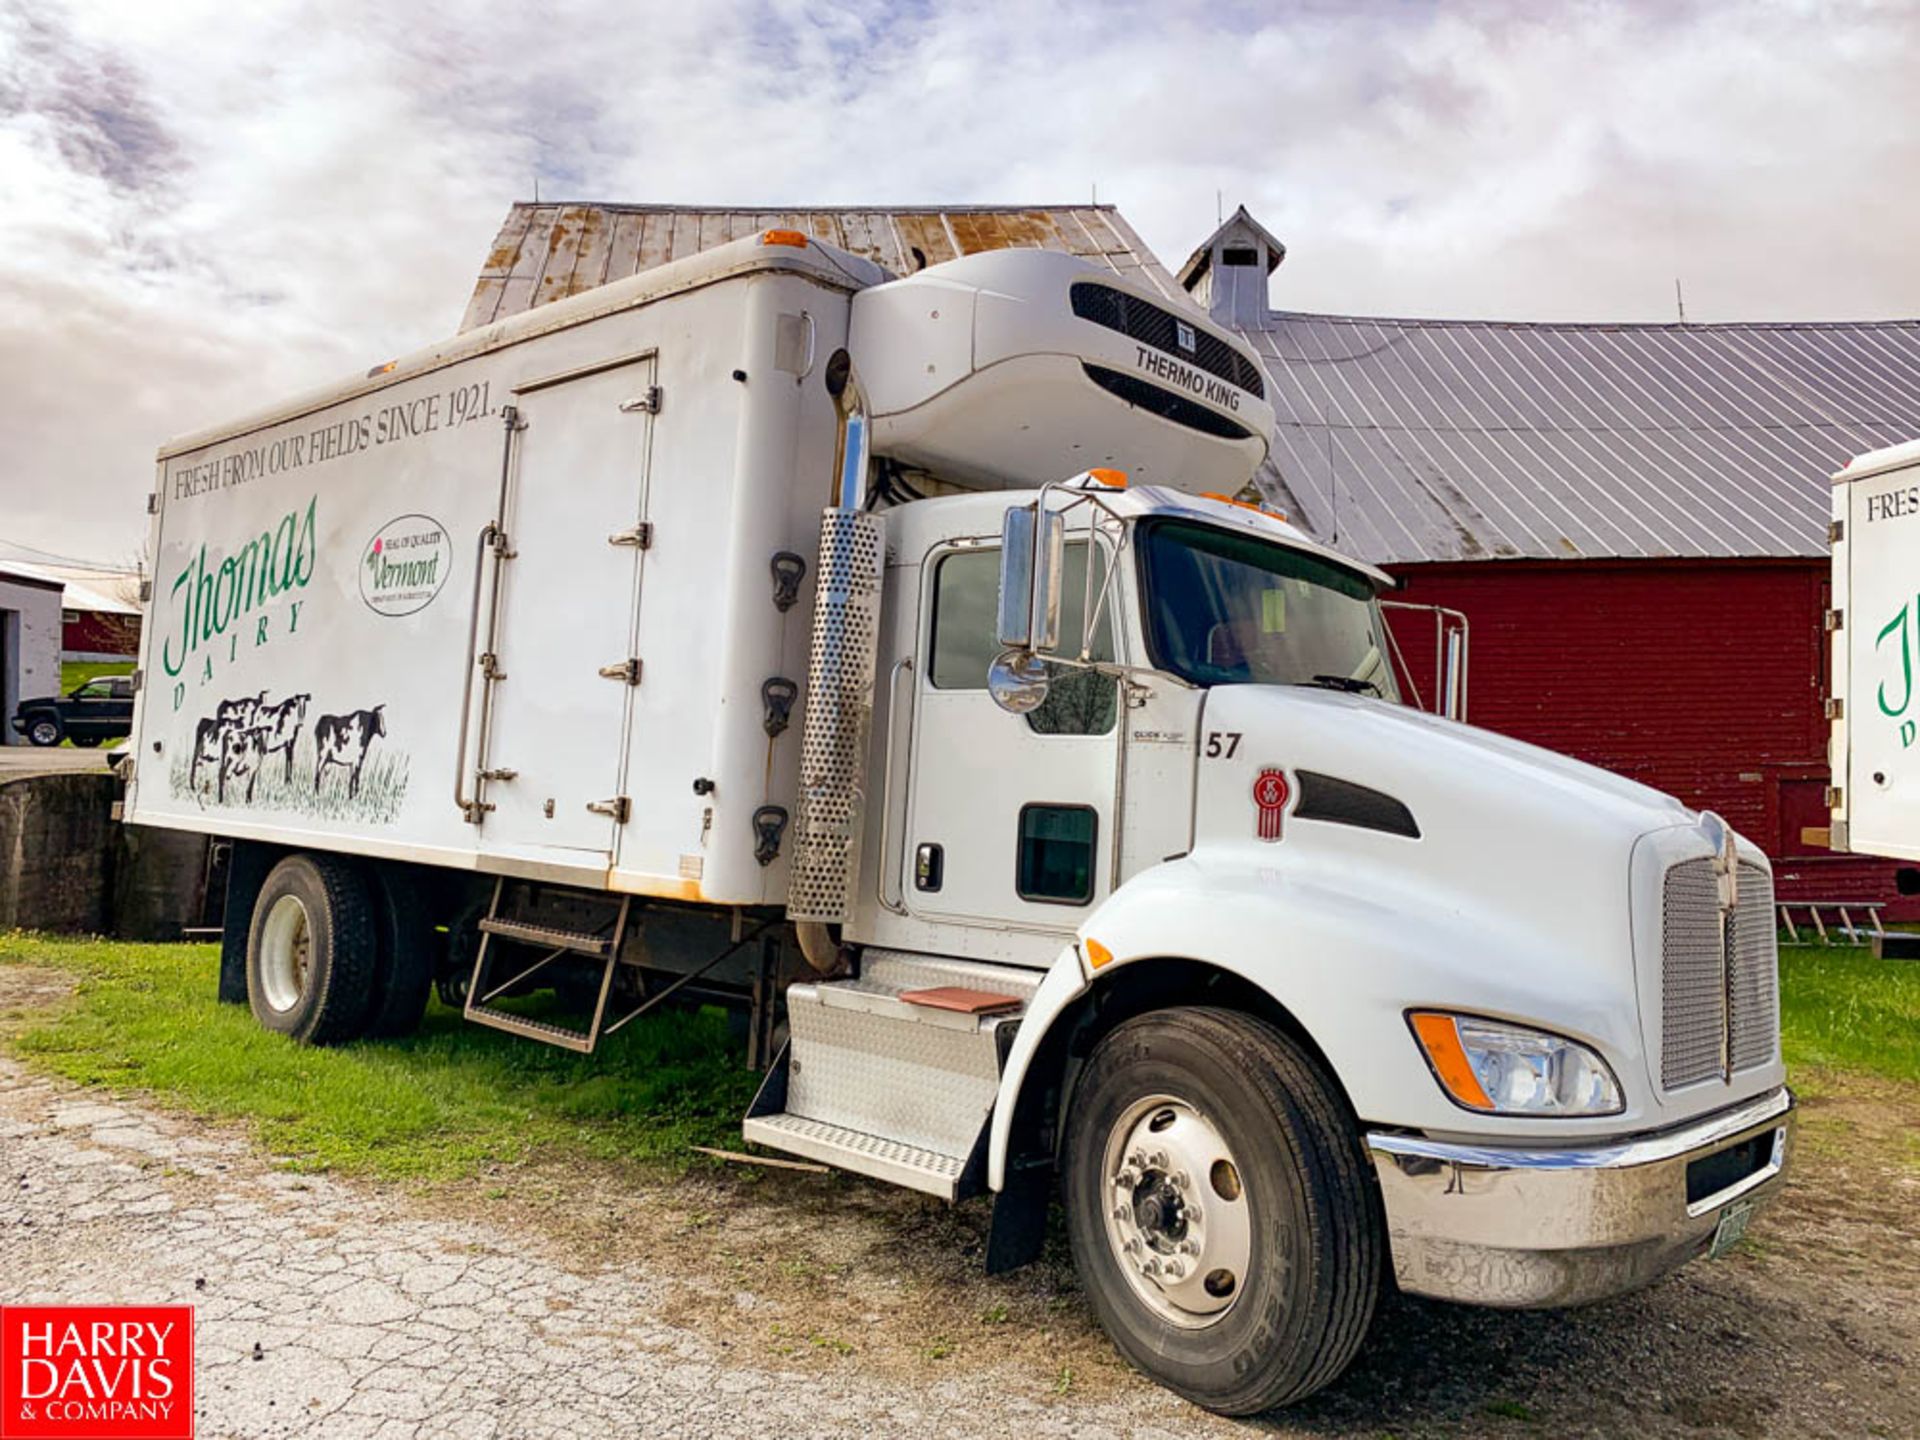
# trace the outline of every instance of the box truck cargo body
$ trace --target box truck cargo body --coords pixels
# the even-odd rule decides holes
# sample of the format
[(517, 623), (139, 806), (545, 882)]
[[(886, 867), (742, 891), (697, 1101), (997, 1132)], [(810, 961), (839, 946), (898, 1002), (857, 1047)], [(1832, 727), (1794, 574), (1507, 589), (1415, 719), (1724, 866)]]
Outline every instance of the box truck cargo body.
[(292, 1039), (321, 1044), (407, 1030), (434, 986), (475, 1021), (586, 1051), (656, 1004), (748, 996), (763, 1086), (743, 1122), (747, 1140), (950, 1199), (993, 1195), (990, 1266), (1031, 1259), (1058, 1198), (1092, 1307), (1134, 1364), (1208, 1407), (1247, 1414), (1326, 1385), (1358, 1350), (1384, 1273), (1412, 1293), (1497, 1305), (1564, 1305), (1633, 1287), (1735, 1241), (1785, 1173), (1793, 1114), (1778, 1051), (1770, 869), (1751, 843), (1663, 794), (1405, 704), (1379, 597), (1393, 582), (1240, 495), (1268, 453), (1272, 385), (1246, 344), (1187, 305), (1081, 260), (1026, 250), (974, 255), (901, 278), (795, 232), (771, 231), (507, 320), (161, 452), (127, 817), (232, 841), (222, 992)]
[(1832, 586), (1830, 674), (1831, 849), (1920, 862), (1920, 697), (1915, 696), (1915, 667), (1920, 664), (1920, 440), (1862, 454), (1832, 478)]

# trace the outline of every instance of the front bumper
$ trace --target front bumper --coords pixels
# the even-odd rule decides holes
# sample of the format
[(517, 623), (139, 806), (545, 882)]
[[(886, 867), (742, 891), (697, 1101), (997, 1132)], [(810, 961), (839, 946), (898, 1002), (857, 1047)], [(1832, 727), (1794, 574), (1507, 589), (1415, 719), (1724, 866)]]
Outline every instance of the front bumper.
[(1707, 1251), (1728, 1206), (1761, 1204), (1779, 1191), (1787, 1163), (1794, 1120), (1793, 1095), (1785, 1088), (1664, 1132), (1583, 1148), (1448, 1143), (1380, 1131), (1367, 1135), (1384, 1201), (1396, 1279), (1403, 1292), (1503, 1308), (1577, 1305), (1641, 1287)]

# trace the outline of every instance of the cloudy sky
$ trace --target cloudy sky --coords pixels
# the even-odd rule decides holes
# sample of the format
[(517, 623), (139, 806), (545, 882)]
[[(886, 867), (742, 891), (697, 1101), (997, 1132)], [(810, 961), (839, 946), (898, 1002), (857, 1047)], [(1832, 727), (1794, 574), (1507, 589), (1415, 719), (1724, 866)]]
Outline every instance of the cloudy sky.
[(1692, 320), (1920, 316), (1920, 100), (1920, 7), (1901, 0), (1590, 3), (1384, 0), (1127, 0), (842, 0), (654, 0), (363, 4), (356, 0), (0, 0), (0, 542), (112, 561), (137, 552), (156, 443), (451, 333), (508, 204), (541, 197), (742, 204), (1081, 201), (1096, 187), (1175, 265), (1212, 228), (1218, 198), (1246, 205), (1291, 247), (1272, 296), (1282, 309), (1516, 318), (1672, 319), (1677, 276)]

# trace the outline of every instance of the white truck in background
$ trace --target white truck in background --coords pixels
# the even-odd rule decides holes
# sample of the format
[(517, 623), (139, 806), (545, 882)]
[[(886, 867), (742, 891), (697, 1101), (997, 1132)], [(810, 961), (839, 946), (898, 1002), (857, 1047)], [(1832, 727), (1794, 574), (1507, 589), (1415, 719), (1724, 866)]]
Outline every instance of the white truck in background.
[(1392, 581), (1234, 495), (1265, 457), (1273, 416), (1253, 353), (1200, 314), (1072, 257), (1017, 250), (968, 257), (901, 278), (795, 232), (769, 231), (499, 323), (161, 451), (127, 819), (232, 840), (221, 992), (293, 1039), (324, 1044), (411, 1028), (434, 982), (474, 1020), (583, 1051), (658, 1002), (751, 994), (762, 1056), (781, 1008), (787, 1031), (744, 1124), (748, 1140), (950, 1199), (992, 1194), (990, 1266), (1031, 1259), (1057, 1194), (1091, 1305), (1131, 1362), (1202, 1406), (1242, 1415), (1300, 1398), (1335, 1378), (1360, 1347), (1385, 1275), (1412, 1293), (1503, 1306), (1569, 1305), (1634, 1287), (1735, 1238), (1782, 1179), (1793, 1117), (1779, 1052), (1769, 862), (1716, 818), (1602, 771), (1403, 706), (1378, 597)]

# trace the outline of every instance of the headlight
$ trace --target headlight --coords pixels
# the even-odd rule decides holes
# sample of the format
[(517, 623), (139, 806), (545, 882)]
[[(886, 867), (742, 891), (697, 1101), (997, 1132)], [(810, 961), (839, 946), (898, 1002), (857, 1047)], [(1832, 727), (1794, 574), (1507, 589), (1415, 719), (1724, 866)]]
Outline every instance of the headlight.
[(1570, 1039), (1506, 1022), (1434, 1012), (1410, 1012), (1409, 1023), (1435, 1075), (1451, 1099), (1467, 1109), (1487, 1113), (1533, 1116), (1597, 1116), (1619, 1113), (1624, 1107), (1619, 1084), (1607, 1064), (1590, 1048)]

